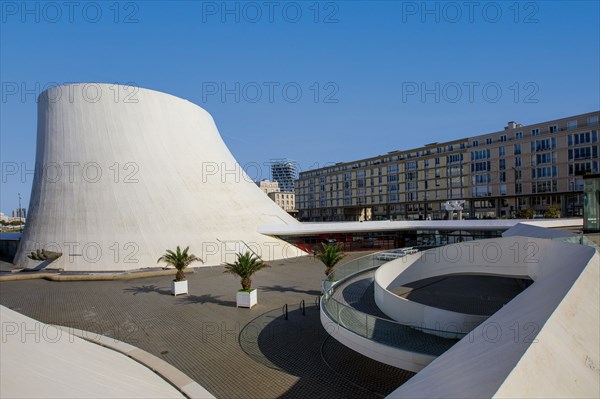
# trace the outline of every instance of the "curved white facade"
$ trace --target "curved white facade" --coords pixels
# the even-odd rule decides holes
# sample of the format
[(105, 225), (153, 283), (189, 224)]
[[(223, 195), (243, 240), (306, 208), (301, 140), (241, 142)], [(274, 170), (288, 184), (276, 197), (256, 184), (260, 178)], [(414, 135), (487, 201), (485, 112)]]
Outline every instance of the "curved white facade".
[(168, 248), (189, 245), (192, 252), (205, 260), (204, 265), (214, 265), (233, 260), (236, 252), (250, 248), (266, 261), (298, 256), (304, 253), (284, 241), (257, 232), (258, 225), (299, 223), (263, 194), (245, 173), (224, 144), (212, 118), (205, 110), (185, 100), (156, 91), (104, 84), (76, 84), (53, 87), (39, 97), (36, 165), (27, 225), (14, 262), (27, 268), (37, 264), (26, 257), (30, 251), (43, 247), (62, 254), (51, 266), (68, 270), (127, 270), (156, 266), (156, 260)]

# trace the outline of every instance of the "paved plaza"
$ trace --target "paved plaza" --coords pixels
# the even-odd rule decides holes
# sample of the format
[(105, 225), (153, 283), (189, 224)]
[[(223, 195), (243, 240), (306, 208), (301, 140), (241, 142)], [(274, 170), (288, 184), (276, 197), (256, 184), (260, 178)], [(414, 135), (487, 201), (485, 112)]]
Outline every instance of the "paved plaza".
[[(271, 268), (262, 270), (254, 276), (253, 287), (258, 288), (258, 305), (251, 309), (235, 308), (235, 294), (240, 287), (238, 278), (223, 273), (223, 267), (200, 268), (188, 275), (190, 295), (177, 297), (170, 295), (171, 276), (164, 276), (133, 280), (111, 281), (56, 282), (38, 279), (0, 283), (0, 304), (45, 323), (67, 326), (115, 338), (139, 347), (175, 366), (219, 398), (332, 397), (376, 398), (384, 396), (411, 377), (412, 373), (378, 363), (346, 348), (330, 337), (321, 325), (316, 301), (320, 294), (324, 266), (310, 256), (293, 260), (271, 262)], [(289, 312), (288, 321), (284, 317), (282, 308), (287, 303)], [(304, 315), (299, 305), (304, 299), (306, 305)], [(364, 254), (351, 254), (345, 261)]]

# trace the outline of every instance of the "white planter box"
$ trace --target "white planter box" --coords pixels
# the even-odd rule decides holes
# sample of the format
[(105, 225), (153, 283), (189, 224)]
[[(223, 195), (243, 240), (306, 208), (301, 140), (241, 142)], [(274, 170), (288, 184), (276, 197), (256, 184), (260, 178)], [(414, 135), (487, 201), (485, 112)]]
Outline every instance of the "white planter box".
[(177, 296), (178, 295), (183, 294), (187, 294), (188, 292), (188, 282), (189, 281), (186, 280), (182, 281), (172, 281), (171, 290), (173, 295)]
[(239, 307), (245, 307), (250, 308), (253, 306), (257, 304), (257, 289), (253, 289), (252, 291), (248, 292), (239, 291), (237, 292), (236, 301), (236, 306)]

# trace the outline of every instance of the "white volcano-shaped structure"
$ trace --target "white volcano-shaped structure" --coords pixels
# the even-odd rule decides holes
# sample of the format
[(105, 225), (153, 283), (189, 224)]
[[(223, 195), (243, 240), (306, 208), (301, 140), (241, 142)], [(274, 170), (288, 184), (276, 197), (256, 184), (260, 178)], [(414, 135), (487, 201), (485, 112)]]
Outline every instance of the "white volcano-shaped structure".
[(304, 253), (284, 241), (257, 233), (258, 225), (291, 224), (298, 223), (265, 195), (244, 172), (223, 142), (211, 116), (199, 106), (174, 96), (146, 89), (106, 84), (75, 84), (53, 87), (39, 97), (36, 164), (27, 224), (14, 263), (26, 267), (40, 265), (27, 257), (31, 251), (42, 249), (63, 254), (50, 267), (82, 271), (129, 270), (156, 266), (157, 259), (168, 249), (190, 246), (190, 251), (203, 259), (208, 266), (233, 261), (237, 252), (251, 250), (266, 261), (294, 257)]

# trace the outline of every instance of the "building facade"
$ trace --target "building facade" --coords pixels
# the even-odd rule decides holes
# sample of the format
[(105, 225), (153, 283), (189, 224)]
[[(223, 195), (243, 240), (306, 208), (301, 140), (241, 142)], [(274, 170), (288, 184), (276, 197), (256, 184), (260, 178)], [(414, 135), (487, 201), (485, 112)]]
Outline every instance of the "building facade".
[(290, 160), (284, 159), (278, 159), (276, 160), (271, 160), (271, 173), (273, 181), (278, 182), (280, 191), (285, 192), (294, 192), (295, 185), (295, 181), (297, 177), (297, 166), (295, 162)]
[(583, 216), (583, 175), (598, 173), (599, 155), (598, 131), (600, 111), (524, 126), (512, 121), (501, 131), (439, 143), (433, 143), (414, 149), (391, 152), (387, 154), (352, 162), (341, 163), (301, 173), (296, 183), (296, 204), (301, 221), (397, 220), (444, 219), (448, 215), (444, 207), (445, 201), (464, 200), (464, 216), (470, 218), (517, 217), (530, 208), (536, 216), (542, 216), (550, 206), (558, 207), (562, 216)]
[(272, 192), (268, 194), (269, 198), (270, 198), (280, 207), (289, 213), (293, 213), (295, 210), (295, 194), (291, 192), (282, 192), (276, 191), (278, 192)]
[(12, 217), (15, 218), (21, 218), (25, 219), (26, 217), (26, 209), (24, 208), (17, 208), (12, 211)]
[(268, 195), (269, 194), (273, 192), (279, 192), (280, 190), (278, 182), (274, 181), (271, 181), (267, 179), (264, 179), (259, 182), (255, 182), (263, 192)]

